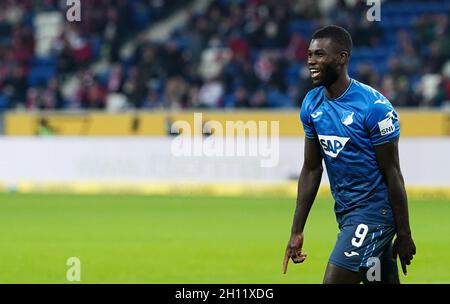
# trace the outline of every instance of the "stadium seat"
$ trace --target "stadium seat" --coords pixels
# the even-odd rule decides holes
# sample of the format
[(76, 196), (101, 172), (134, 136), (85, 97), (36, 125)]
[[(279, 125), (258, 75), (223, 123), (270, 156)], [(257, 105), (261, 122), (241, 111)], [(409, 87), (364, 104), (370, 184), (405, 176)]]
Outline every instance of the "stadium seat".
[(0, 110), (3, 110), (8, 108), (9, 104), (9, 99), (6, 95), (2, 94), (0, 94)]
[(42, 66), (37, 66), (32, 68), (30, 73), (28, 77), (28, 82), (29, 86), (34, 87), (42, 86), (46, 86), (49, 79), (55, 75), (55, 71), (54, 67)]

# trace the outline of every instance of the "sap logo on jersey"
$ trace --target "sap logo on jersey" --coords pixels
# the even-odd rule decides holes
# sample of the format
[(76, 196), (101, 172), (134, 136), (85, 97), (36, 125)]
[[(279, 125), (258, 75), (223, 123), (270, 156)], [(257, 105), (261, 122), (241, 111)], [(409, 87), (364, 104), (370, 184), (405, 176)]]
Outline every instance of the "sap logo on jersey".
[(343, 149), (350, 138), (346, 137), (330, 136), (318, 135), (319, 139), (319, 141), (322, 147), (325, 154), (334, 158), (336, 158), (338, 155)]

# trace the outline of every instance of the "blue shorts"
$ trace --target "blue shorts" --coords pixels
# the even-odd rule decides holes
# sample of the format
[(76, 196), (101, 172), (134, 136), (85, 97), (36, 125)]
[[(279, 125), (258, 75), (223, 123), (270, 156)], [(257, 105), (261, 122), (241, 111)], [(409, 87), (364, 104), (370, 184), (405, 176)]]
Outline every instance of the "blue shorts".
[(378, 258), (382, 266), (396, 269), (396, 262), (392, 257), (392, 240), (396, 232), (395, 227), (391, 226), (376, 224), (369, 224), (354, 222), (341, 225), (335, 246), (330, 257), (329, 262), (335, 265), (352, 271), (359, 272), (361, 268), (371, 268), (374, 260), (369, 258)]

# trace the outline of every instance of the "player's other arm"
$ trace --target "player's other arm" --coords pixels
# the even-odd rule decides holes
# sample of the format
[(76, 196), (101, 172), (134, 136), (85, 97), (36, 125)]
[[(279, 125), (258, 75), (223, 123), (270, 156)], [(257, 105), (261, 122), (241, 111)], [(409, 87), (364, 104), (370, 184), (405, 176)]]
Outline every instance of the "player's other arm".
[(375, 150), (377, 158), (381, 171), (385, 178), (387, 184), (394, 217), (396, 226), (396, 232), (397, 236), (394, 242), (394, 257), (399, 256), (401, 263), (403, 272), (406, 276), (406, 265), (410, 265), (413, 256), (416, 252), (416, 248), (411, 235), (411, 230), (409, 222), (409, 218), (407, 200), (407, 196), (404, 184), (404, 181), (400, 167), (398, 148), (398, 137), (396, 139), (386, 144), (380, 146), (376, 146)]
[(323, 171), (322, 164), (322, 157), (319, 144), (317, 139), (310, 139), (306, 137), (305, 142), (304, 162), (298, 182), (298, 189), (297, 200), (291, 232), (291, 236), (286, 249), (283, 265), (283, 272), (286, 273), (289, 259), (292, 258), (294, 263), (300, 263), (304, 261), (306, 257), (306, 253), (302, 253), (303, 237), (303, 231), (307, 218), (316, 196), (320, 183)]

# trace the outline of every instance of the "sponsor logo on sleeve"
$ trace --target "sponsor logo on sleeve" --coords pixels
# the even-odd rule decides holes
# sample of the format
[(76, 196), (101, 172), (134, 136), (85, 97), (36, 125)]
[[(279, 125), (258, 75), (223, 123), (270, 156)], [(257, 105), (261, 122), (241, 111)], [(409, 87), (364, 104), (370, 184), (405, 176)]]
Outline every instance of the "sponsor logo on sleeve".
[(386, 114), (386, 118), (379, 122), (378, 123), (379, 129), (382, 136), (384, 136), (388, 135), (392, 133), (396, 130), (395, 126), (393, 123), (393, 121), (398, 119), (397, 114), (392, 110)]

